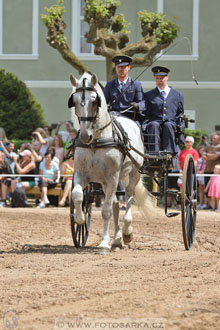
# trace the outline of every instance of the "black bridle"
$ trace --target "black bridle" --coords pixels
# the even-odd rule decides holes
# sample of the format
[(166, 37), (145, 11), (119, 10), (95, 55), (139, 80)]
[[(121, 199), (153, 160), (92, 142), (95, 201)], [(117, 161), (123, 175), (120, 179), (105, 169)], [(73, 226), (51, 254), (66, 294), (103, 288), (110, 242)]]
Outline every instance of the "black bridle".
[(83, 108), (85, 105), (85, 92), (88, 91), (94, 91), (96, 93), (97, 97), (97, 107), (95, 116), (85, 117), (78, 117), (79, 121), (82, 121), (87, 122), (85, 121), (95, 122), (98, 114), (99, 108), (101, 106), (101, 102), (100, 97), (98, 94), (96, 89), (92, 87), (89, 87), (85, 85), (87, 78), (84, 78), (82, 87), (77, 88), (75, 92), (71, 95), (82, 92), (82, 96), (80, 104)]
[[(96, 111), (95, 116), (85, 117), (81, 117), (77, 116), (79, 120), (79, 122), (92, 122), (93, 124), (93, 129), (99, 112), (99, 107), (101, 107), (101, 98), (98, 93), (96, 89), (92, 87), (85, 86), (87, 78), (84, 78), (83, 81), (82, 86), (76, 89), (74, 93), (72, 93), (69, 99), (68, 104), (69, 108), (74, 107), (75, 105), (75, 103), (73, 97), (74, 94), (82, 92), (82, 97), (80, 103), (81, 106), (84, 107), (86, 103), (85, 100), (85, 92), (88, 91), (92, 91), (96, 93), (96, 97), (97, 107)], [(110, 120), (107, 124), (102, 127), (98, 129), (96, 129), (96, 132), (100, 132), (110, 125), (112, 123), (112, 119), (110, 119)]]

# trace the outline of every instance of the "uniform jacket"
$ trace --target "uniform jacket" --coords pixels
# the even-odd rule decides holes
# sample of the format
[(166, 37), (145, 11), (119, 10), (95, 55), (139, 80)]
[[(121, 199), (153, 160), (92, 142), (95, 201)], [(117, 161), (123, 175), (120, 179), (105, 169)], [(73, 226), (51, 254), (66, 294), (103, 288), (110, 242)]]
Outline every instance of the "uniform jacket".
[(177, 123), (179, 118), (184, 114), (184, 98), (183, 94), (171, 87), (170, 91), (166, 99), (164, 100), (160, 92), (156, 86), (156, 88), (143, 94), (146, 102), (146, 111), (144, 112), (145, 116), (144, 124), (146, 124), (150, 121), (160, 121), (162, 122), (167, 121), (171, 121)]
[[(104, 89), (104, 93), (106, 100), (107, 104), (111, 105), (110, 111), (115, 111), (120, 112), (120, 110), (124, 110), (130, 107), (131, 102), (136, 102), (139, 106), (139, 112), (145, 110), (145, 105), (144, 96), (141, 84), (140, 82), (132, 79), (133, 78), (128, 77), (128, 79), (124, 87), (125, 92), (124, 93), (120, 91), (119, 83), (118, 82), (118, 78), (112, 80), (107, 83)], [(128, 113), (133, 115), (134, 111), (133, 109), (129, 109)]]

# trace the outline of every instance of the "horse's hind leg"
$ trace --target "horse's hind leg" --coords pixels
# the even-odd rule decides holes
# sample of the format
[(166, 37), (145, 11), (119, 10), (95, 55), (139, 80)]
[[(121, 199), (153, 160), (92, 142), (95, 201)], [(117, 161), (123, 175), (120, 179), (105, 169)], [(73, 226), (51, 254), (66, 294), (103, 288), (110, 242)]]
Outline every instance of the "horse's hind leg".
[(114, 227), (114, 239), (112, 243), (112, 247), (113, 249), (117, 247), (122, 248), (122, 236), (119, 225), (119, 203), (116, 197), (116, 195), (113, 201), (113, 209)]
[(126, 210), (123, 219), (123, 231), (122, 229), (123, 235), (123, 239), (125, 244), (127, 244), (131, 242), (133, 237), (132, 215), (132, 204), (134, 193), (135, 187), (137, 184), (139, 180), (139, 172), (138, 174), (136, 170), (135, 171), (132, 176), (132, 174), (131, 173), (129, 180), (129, 184), (126, 188), (125, 197), (126, 195)]
[(123, 235), (123, 240), (125, 244), (127, 244), (131, 242), (133, 237), (133, 233), (132, 218), (132, 214), (131, 210), (133, 198), (133, 194), (131, 195), (126, 193), (126, 210), (123, 219), (123, 227), (122, 231)]

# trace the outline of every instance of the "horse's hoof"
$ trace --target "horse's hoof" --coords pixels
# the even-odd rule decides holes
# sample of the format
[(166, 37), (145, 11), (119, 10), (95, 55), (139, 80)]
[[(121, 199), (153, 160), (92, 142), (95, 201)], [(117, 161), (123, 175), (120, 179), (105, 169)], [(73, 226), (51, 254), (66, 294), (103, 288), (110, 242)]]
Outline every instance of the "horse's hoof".
[(129, 244), (132, 240), (133, 238), (133, 234), (132, 233), (128, 235), (123, 234), (123, 240), (125, 244)]
[(104, 248), (100, 248), (96, 253), (96, 254), (103, 255), (109, 255), (110, 253), (110, 249)]
[(98, 246), (98, 248), (102, 249), (106, 249), (110, 250), (110, 247), (107, 241), (102, 241)]
[(118, 246), (120, 245), (112, 245), (111, 247), (111, 251), (116, 252), (122, 250), (123, 246), (122, 248), (122, 245)]
[(119, 239), (115, 239), (112, 244), (111, 249), (112, 250), (118, 249), (116, 248), (122, 249), (122, 245), (121, 238), (117, 238)]

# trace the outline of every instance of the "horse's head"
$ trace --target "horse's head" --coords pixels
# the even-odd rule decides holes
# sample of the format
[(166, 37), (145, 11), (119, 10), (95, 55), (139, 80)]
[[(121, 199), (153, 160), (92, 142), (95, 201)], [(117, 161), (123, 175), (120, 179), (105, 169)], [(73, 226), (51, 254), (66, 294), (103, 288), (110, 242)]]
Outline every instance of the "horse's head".
[(94, 128), (96, 124), (97, 119), (99, 115), (99, 109), (103, 101), (103, 97), (100, 94), (100, 88), (98, 84), (98, 78), (94, 73), (92, 76), (85, 72), (82, 77), (78, 80), (70, 74), (70, 80), (73, 87), (73, 91), (69, 99), (68, 104), (69, 107), (75, 107), (76, 114), (79, 120), (80, 124), (80, 138), (83, 143), (88, 144), (92, 142), (94, 138)]

